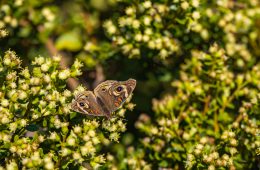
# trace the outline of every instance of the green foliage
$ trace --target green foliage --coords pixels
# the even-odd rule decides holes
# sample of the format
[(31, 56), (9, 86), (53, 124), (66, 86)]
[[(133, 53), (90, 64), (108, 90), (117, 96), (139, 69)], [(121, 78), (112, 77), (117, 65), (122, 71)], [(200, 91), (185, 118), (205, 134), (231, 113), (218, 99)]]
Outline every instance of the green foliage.
[(169, 94), (160, 100), (153, 100), (153, 108), (156, 113), (155, 121), (149, 121), (142, 118), (137, 122), (136, 126), (148, 136), (142, 140), (145, 149), (151, 150), (150, 158), (159, 162), (159, 166), (164, 167), (171, 167), (176, 166), (190, 168), (209, 168), (214, 166), (219, 167), (236, 167), (240, 169), (249, 168), (253, 166), (256, 159), (256, 154), (255, 150), (260, 146), (260, 142), (258, 138), (260, 110), (259, 104), (260, 98), (259, 90), (260, 70), (259, 64), (255, 66), (251, 69), (244, 73), (234, 74), (231, 67), (228, 63), (231, 58), (225, 55), (224, 50), (215, 45), (210, 48), (208, 53), (197, 51), (192, 51), (192, 60), (187, 60), (181, 67), (179, 74), (179, 79), (172, 82), (172, 86), (176, 90), (176, 94)]
[(255, 54), (259, 56), (259, 51), (257, 48), (259, 34), (259, 30), (256, 24), (260, 17), (260, 8), (258, 2), (254, 0), (237, 2), (230, 2), (225, 0), (209, 2), (196, 0), (184, 1), (175, 0), (171, 1), (161, 0), (163, 1), (145, 1), (141, 3), (131, 3), (125, 10), (125, 15), (121, 15), (114, 23), (110, 20), (103, 24), (107, 32), (115, 44), (119, 46), (123, 52), (130, 57), (159, 57), (162, 59), (173, 56), (182, 56), (194, 49), (202, 49), (207, 50), (212, 42), (217, 42), (227, 50), (227, 55), (237, 58), (236, 65), (241, 68), (247, 65), (251, 64), (252, 58)]
[[(91, 68), (97, 64), (99, 60), (103, 62), (104, 54), (106, 59), (112, 56), (107, 52), (109, 47), (107, 41), (102, 39), (98, 41), (99, 37), (97, 36), (100, 32), (100, 23), (99, 18), (103, 13), (116, 4), (114, 0), (106, 1), (108, 2), (96, 1), (87, 2), (83, 0), (79, 0), (75, 3), (68, 1), (45, 0), (41, 1), (35, 0), (12, 0), (4, 1), (6, 0), (0, 2), (0, 36), (6, 34), (2, 28), (6, 28), (11, 36), (5, 38), (5, 43), (0, 43), (1, 47), (6, 50), (13, 48), (17, 49), (17, 53), (21, 52), (25, 54), (25, 56), (21, 56), (24, 60), (32, 59), (40, 54), (45, 54), (50, 51), (45, 49), (48, 44), (52, 40), (57, 49), (70, 52), (74, 52), (75, 56)], [(83, 48), (90, 43), (103, 49), (98, 52), (103, 56), (95, 55), (91, 55), (94, 53), (89, 49)], [(38, 50), (31, 48), (33, 46), (37, 46)], [(22, 49), (28, 49), (25, 51)], [(89, 56), (87, 57), (81, 57), (83, 56)], [(105, 4), (106, 8), (103, 7)], [(93, 59), (95, 63), (93, 64)]]
[[(256, 0), (239, 0), (235, 1), (223, 0), (212, 1), (190, 0), (148, 0), (140, 1), (119, 0), (62, 1), (46, 0), (41, 1), (33, 0), (2, 0), (0, 4), (0, 43), (2, 56), (0, 62), (0, 160), (2, 169), (34, 168), (39, 169), (67, 168), (84, 169), (168, 169), (259, 169), (260, 131), (260, 59), (260, 3)], [(130, 77), (137, 79), (137, 85), (133, 99), (136, 105), (133, 114), (127, 114), (128, 130), (124, 120), (126, 109), (122, 108), (117, 112), (116, 117), (109, 120), (84, 116), (69, 110), (69, 105), (73, 97), (66, 85), (71, 79), (77, 77), (78, 82), (89, 85), (94, 78), (94, 84), (101, 78), (125, 80)], [(22, 66), (21, 61), (10, 48), (17, 52), (28, 67)], [(129, 102), (125, 107), (131, 111), (135, 105)], [(66, 63), (64, 58), (73, 62), (59, 68), (59, 64)], [(81, 85), (73, 93), (85, 90)], [(65, 57), (56, 56), (49, 58), (57, 53), (63, 53)], [(34, 57), (41, 55), (47, 57)]]
[[(0, 94), (1, 101), (0, 108), (0, 119), (1, 123), (0, 142), (1, 143), (0, 154), (1, 168), (21, 169), (21, 167), (27, 168), (64, 169), (71, 167), (84, 167), (87, 165), (94, 168), (98, 167), (105, 162), (105, 158), (101, 151), (102, 146), (106, 146), (112, 141), (118, 141), (121, 132), (125, 131), (125, 124), (120, 117), (124, 115), (125, 110), (123, 108), (117, 117), (109, 120), (88, 118), (69, 110), (70, 103), (73, 96), (71, 92), (65, 88), (67, 79), (81, 75), (80, 69), (82, 65), (77, 59), (70, 69), (59, 69), (59, 64), (61, 57), (55, 55), (52, 59), (41, 57), (37, 57), (33, 62), (31, 68), (21, 68), (21, 61), (13, 51), (7, 51), (4, 56), (0, 58), (1, 87)], [(83, 87), (79, 87), (74, 93), (85, 90)]]

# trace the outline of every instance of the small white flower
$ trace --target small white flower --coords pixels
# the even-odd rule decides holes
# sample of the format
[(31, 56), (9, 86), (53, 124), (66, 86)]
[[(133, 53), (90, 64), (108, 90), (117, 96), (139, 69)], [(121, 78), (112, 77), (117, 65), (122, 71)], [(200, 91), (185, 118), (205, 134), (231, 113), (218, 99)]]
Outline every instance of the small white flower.
[(145, 16), (143, 20), (144, 24), (146, 25), (150, 25), (151, 24), (151, 20), (152, 20), (150, 16)]
[(81, 133), (82, 129), (80, 126), (76, 126), (74, 127), (74, 131), (77, 135), (77, 133)]
[(41, 65), (41, 69), (43, 72), (47, 72), (49, 70), (50, 66), (50, 65), (46, 63)]
[(97, 137), (93, 137), (92, 140), (93, 144), (96, 145), (100, 143), (100, 141)]
[(68, 137), (67, 140), (67, 144), (70, 146), (74, 146), (76, 142), (76, 140), (72, 137)]
[(142, 34), (136, 34), (135, 36), (135, 40), (139, 42), (142, 40)]
[(208, 170), (215, 170), (215, 166), (214, 165), (210, 165), (208, 168)]
[(3, 18), (4, 22), (9, 23), (11, 22), (12, 18), (10, 15), (7, 15)]
[(195, 147), (200, 150), (203, 149), (203, 145), (201, 144), (199, 144)]
[(89, 141), (90, 139), (91, 138), (87, 135), (84, 135), (83, 138), (84, 141)]
[(84, 66), (83, 65), (78, 59), (76, 59), (73, 65), (74, 67), (78, 69)]
[(66, 156), (70, 154), (72, 152), (67, 148), (62, 148), (61, 152), (62, 156)]
[(159, 52), (160, 57), (164, 59), (165, 58), (168, 56), (168, 53), (166, 49), (164, 49), (160, 50), (160, 54)]
[(58, 137), (56, 132), (52, 132), (49, 137), (49, 139), (54, 140), (56, 140), (57, 136)]
[(23, 100), (27, 98), (28, 96), (26, 92), (24, 91), (20, 91), (18, 97), (19, 99)]
[(76, 159), (80, 159), (81, 158), (81, 154), (77, 152), (74, 152), (73, 154), (73, 158)]
[(48, 161), (45, 165), (44, 163), (44, 167), (48, 170), (53, 170), (54, 168), (54, 164), (51, 160), (49, 163)]
[(11, 22), (10, 23), (11, 26), (13, 27), (17, 27), (18, 23), (18, 22), (16, 18), (12, 18)]
[(2, 124), (6, 124), (10, 122), (10, 120), (6, 115), (2, 117), (1, 122)]
[(3, 61), (3, 63), (7, 66), (9, 66), (11, 63), (11, 59), (6, 57), (5, 57)]
[(235, 139), (231, 139), (230, 142), (231, 145), (233, 146), (237, 146), (237, 140)]
[(222, 158), (227, 161), (229, 160), (229, 156), (227, 154), (223, 154), (225, 155), (222, 155)]
[(219, 153), (218, 152), (214, 152), (213, 151), (212, 156), (214, 159), (218, 159), (219, 157)]
[(12, 122), (14, 123), (10, 123), (9, 128), (11, 132), (14, 132), (17, 128), (17, 122)]
[(145, 1), (143, 4), (144, 8), (150, 8), (152, 5), (151, 1)]
[(90, 137), (94, 137), (96, 134), (94, 130), (90, 130), (88, 133), (88, 134)]
[(39, 142), (43, 142), (44, 140), (44, 136), (40, 135), (38, 137)]
[(14, 5), (18, 7), (22, 5), (24, 0), (16, 0), (14, 4)]
[(181, 3), (181, 8), (185, 10), (189, 8), (189, 3), (186, 1), (185, 1)]
[(129, 7), (125, 9), (127, 10), (125, 11), (127, 15), (133, 15), (135, 13), (135, 9), (133, 7)]
[(198, 7), (200, 3), (199, 0), (192, 0), (191, 4), (192, 4), (193, 7)]
[(50, 83), (51, 82), (51, 78), (50, 75), (45, 75), (44, 74), (43, 79), (45, 83)]
[(235, 133), (233, 132), (228, 132), (228, 136), (232, 138), (235, 137)]
[(45, 60), (44, 57), (40, 57), (42, 56), (35, 58), (35, 59), (34, 63), (40, 65), (42, 65), (43, 64)]
[(20, 125), (23, 127), (27, 125), (27, 120), (23, 119), (20, 120)]
[(194, 11), (192, 14), (192, 17), (196, 20), (200, 18), (200, 13), (198, 11)]
[(40, 78), (36, 77), (32, 77), (30, 80), (30, 83), (33, 85), (39, 85), (41, 81)]
[(133, 28), (138, 29), (140, 26), (140, 21), (138, 20), (133, 20), (132, 25)]
[(5, 142), (10, 142), (11, 136), (6, 134), (2, 134), (2, 140)]
[(132, 50), (131, 53), (132, 55), (136, 56), (140, 55), (140, 50), (137, 48), (136, 48)]
[(67, 97), (71, 97), (72, 94), (71, 91), (70, 91), (66, 89), (63, 93), (64, 96)]
[(201, 145), (202, 144), (206, 144), (208, 140), (207, 137), (202, 137), (200, 140)]
[(9, 101), (6, 99), (2, 99), (1, 105), (4, 107), (8, 107), (9, 105)]
[(69, 78), (70, 74), (70, 70), (68, 69), (60, 71), (58, 77), (60, 78), (58, 79), (64, 80), (68, 78)]
[(230, 150), (230, 154), (233, 155), (236, 153), (237, 153), (237, 149), (233, 147), (231, 147)]
[(17, 147), (15, 146), (11, 146), (10, 149), (11, 152), (14, 153), (17, 151)]
[(154, 49), (155, 47), (155, 42), (154, 41), (150, 41), (148, 42), (148, 46), (150, 49)]
[(12, 161), (7, 164), (6, 166), (6, 170), (14, 170), (18, 169), (18, 167), (15, 161), (12, 160)]
[(111, 20), (109, 20), (104, 23), (104, 27), (106, 28), (108, 33), (111, 34), (115, 34), (117, 30), (116, 26), (115, 26)]
[(151, 38), (147, 35), (143, 35), (142, 39), (144, 42), (148, 42), (150, 39)]
[(21, 86), (21, 89), (25, 91), (29, 89), (29, 85), (25, 83), (24, 82)]

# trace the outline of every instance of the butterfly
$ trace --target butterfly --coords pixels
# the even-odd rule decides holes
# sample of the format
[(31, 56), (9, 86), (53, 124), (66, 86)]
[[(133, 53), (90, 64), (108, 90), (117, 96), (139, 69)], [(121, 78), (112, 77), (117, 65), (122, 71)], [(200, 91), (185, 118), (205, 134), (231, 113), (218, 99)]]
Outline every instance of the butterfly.
[(89, 115), (98, 116), (104, 116), (108, 118), (110, 118), (112, 113), (118, 109), (126, 100), (132, 93), (136, 86), (136, 80), (132, 79), (129, 79), (125, 81), (108, 80), (98, 85), (94, 90), (94, 92), (92, 91), (87, 91), (81, 92), (74, 97), (76, 98), (72, 100), (71, 105), (71, 109), (77, 112)]

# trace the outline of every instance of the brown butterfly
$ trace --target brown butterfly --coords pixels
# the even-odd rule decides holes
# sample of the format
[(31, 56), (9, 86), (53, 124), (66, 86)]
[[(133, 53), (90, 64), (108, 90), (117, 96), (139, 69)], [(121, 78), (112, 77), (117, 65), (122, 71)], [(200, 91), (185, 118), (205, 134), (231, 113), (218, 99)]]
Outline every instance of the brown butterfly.
[(111, 113), (118, 109), (126, 100), (132, 93), (135, 88), (136, 84), (136, 80), (132, 79), (128, 79), (127, 81), (122, 81), (108, 80), (100, 84), (94, 89), (94, 93), (91, 91), (85, 91), (78, 94), (72, 101), (71, 105), (71, 109), (77, 112), (78, 112), (89, 115), (98, 116), (105, 116), (109, 118), (111, 117)]

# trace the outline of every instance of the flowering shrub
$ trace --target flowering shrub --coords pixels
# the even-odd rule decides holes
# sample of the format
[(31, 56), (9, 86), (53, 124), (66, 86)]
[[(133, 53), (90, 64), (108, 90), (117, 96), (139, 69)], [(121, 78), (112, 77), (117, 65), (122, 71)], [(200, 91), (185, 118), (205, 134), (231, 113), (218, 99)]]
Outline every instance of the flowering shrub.
[[(170, 56), (182, 55), (193, 49), (201, 48), (205, 50), (209, 49), (210, 42), (218, 42), (227, 50), (227, 54), (239, 59), (235, 62), (239, 68), (249, 64), (252, 59), (252, 54), (258, 54), (257, 45), (259, 34), (258, 27), (256, 27), (256, 22), (260, 17), (260, 11), (259, 2), (255, 0), (232, 2), (224, 0), (220, 0), (209, 3), (205, 1), (194, 0), (184, 1), (179, 0), (169, 1), (164, 0), (160, 1), (153, 1), (147, 0), (140, 3), (130, 3), (127, 1), (130, 5), (125, 8), (125, 15), (122, 15), (112, 23), (111, 19), (104, 23), (104, 27), (114, 43), (120, 47), (123, 53), (131, 57), (159, 57), (163, 59)], [(250, 54), (249, 50), (253, 51)]]
[[(51, 50), (50, 43), (58, 50), (63, 50), (70, 53), (74, 53), (73, 57), (77, 58), (84, 63), (87, 67), (92, 68), (99, 62), (112, 56), (115, 53), (110, 48), (110, 43), (103, 40), (97, 41), (98, 37), (94, 35), (99, 34), (100, 24), (99, 18), (102, 12), (106, 12), (109, 8), (114, 6), (116, 2), (110, 1), (99, 3), (94, 1), (88, 2), (82, 0), (72, 3), (64, 1), (60, 2), (53, 0), (47, 0), (41, 1), (33, 0), (29, 1), (23, 0), (11, 0), (0, 2), (0, 29), (4, 27), (9, 31), (10, 36), (5, 39), (5, 43), (0, 43), (1, 47), (7, 49), (11, 48), (16, 50), (18, 54), (20, 51), (26, 55), (20, 57), (24, 60), (32, 59), (40, 54), (45, 54)], [(0, 30), (0, 34), (5, 34), (4, 30)], [(19, 46), (23, 49), (27, 49), (26, 51), (16, 47)], [(31, 47), (33, 46), (37, 46), (37, 50)], [(92, 12), (94, 9), (95, 13)]]
[[(0, 153), (1, 169), (41, 168), (50, 169), (59, 168), (66, 169), (70, 167), (92, 167), (96, 168), (105, 162), (105, 158), (101, 151), (102, 146), (106, 146), (112, 141), (118, 141), (121, 132), (125, 131), (125, 124), (122, 118), (126, 109), (121, 109), (117, 117), (108, 120), (104, 119), (92, 118), (70, 111), (69, 105), (74, 95), (66, 88), (66, 80), (72, 77), (80, 76), (82, 64), (77, 59), (70, 69), (59, 70), (59, 66), (60, 56), (55, 56), (51, 59), (41, 57), (37, 57), (30, 68), (22, 68), (21, 61), (13, 51), (7, 51), (4, 56), (0, 58), (0, 73), (1, 85), (0, 96), (1, 100), (0, 107), (0, 120), (1, 124), (0, 137), (1, 148)], [(82, 87), (79, 87), (75, 92), (86, 90)]]
[[(162, 90), (164, 97), (160, 100), (154, 99), (152, 103), (155, 116), (142, 114), (135, 126), (147, 136), (142, 139), (142, 146), (137, 147), (147, 154), (143, 159), (154, 168), (175, 168), (180, 169), (184, 168), (195, 169), (199, 168), (206, 169), (227, 168), (234, 169), (255, 168), (259, 165), (257, 157), (259, 150), (259, 82), (259, 72), (260, 68), (259, 61), (259, 25), (260, 9), (259, 2), (254, 0), (246, 1), (218, 1), (210, 2), (196, 0), (184, 1), (175, 1), (143, 1), (139, 3), (122, 2), (129, 5), (125, 9), (125, 14), (107, 21), (104, 25), (108, 35), (115, 44), (119, 47), (123, 54), (131, 58), (135, 57), (141, 61), (150, 61), (143, 58), (152, 58), (153, 63), (163, 63), (158, 67), (154, 67), (150, 74), (154, 73), (158, 81), (169, 82)], [(138, 163), (142, 161), (135, 156), (135, 168), (144, 168)], [(162, 69), (165, 75), (162, 79), (156, 72)], [(133, 160), (130, 155), (127, 160)]]
[(181, 67), (179, 74), (179, 79), (175, 80), (171, 83), (172, 87), (176, 90), (176, 94), (168, 94), (160, 100), (154, 99), (153, 106), (156, 116), (154, 120), (150, 120), (146, 115), (141, 116), (136, 126), (147, 135), (142, 141), (144, 148), (150, 151), (150, 156), (151, 160), (158, 161), (158, 167), (178, 167), (211, 169), (228, 167), (232, 169), (236, 168), (241, 169), (254, 167), (257, 159), (256, 149), (260, 147), (259, 134), (259, 105), (260, 95), (259, 91), (260, 69), (260, 64), (256, 65), (250, 70), (244, 73), (234, 74), (232, 70), (232, 65), (228, 64), (231, 58), (226, 55), (224, 50), (215, 45), (210, 48), (208, 52), (196, 51), (192, 51), (192, 59), (185, 62)]
[[(12, 0), (0, 2), (0, 46), (6, 51), (0, 61), (0, 159), (1, 169), (19, 169), (23, 168), (50, 169), (133, 169), (137, 170), (162, 169), (259, 169), (260, 142), (260, 114), (260, 65), (259, 61), (260, 55), (260, 4), (258, 0), (224, 0), (210, 1), (190, 0), (154, 1), (150, 0), (136, 1), (123, 0), (57, 1), (51, 0), (37, 1)], [(132, 103), (125, 104), (126, 108), (121, 108), (112, 119), (95, 118), (70, 111), (69, 105), (74, 95), (67, 89), (66, 82), (78, 77), (80, 83), (95, 87), (97, 83), (105, 79), (113, 79), (124, 80), (130, 77), (138, 79), (134, 97), (136, 106), (133, 114), (125, 115), (126, 110), (135, 107)], [(23, 67), (19, 58), (10, 48), (15, 50), (29, 66)], [(59, 68), (59, 63), (65, 63), (64, 58), (73, 62)], [(79, 86), (73, 93), (85, 90), (83, 86)], [(48, 57), (50, 53), (53, 58), (35, 57), (40, 55)], [(65, 56), (61, 59), (55, 53), (61, 53)]]

